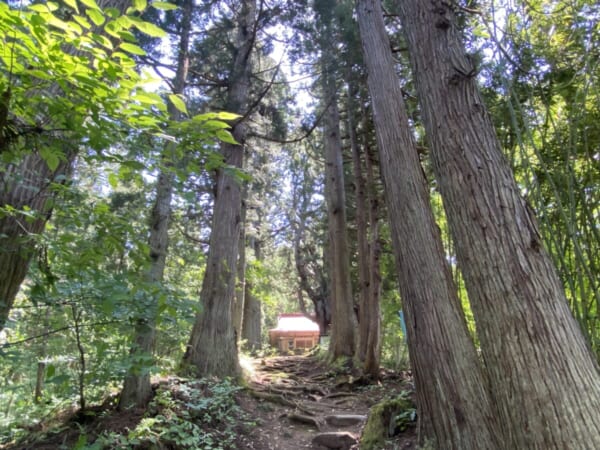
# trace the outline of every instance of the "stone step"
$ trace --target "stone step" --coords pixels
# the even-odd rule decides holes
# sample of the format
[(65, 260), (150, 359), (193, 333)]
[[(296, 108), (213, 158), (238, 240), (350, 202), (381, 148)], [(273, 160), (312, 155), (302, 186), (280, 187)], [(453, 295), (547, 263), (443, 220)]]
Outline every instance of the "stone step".
[(321, 433), (315, 436), (312, 441), (314, 449), (319, 449), (348, 450), (358, 442), (357, 438), (354, 434), (347, 432), (327, 432), (325, 433)]
[(338, 427), (342, 427), (351, 426), (365, 422), (368, 416), (362, 415), (355, 415), (341, 414), (339, 415), (334, 415), (326, 416), (325, 420), (329, 425)]

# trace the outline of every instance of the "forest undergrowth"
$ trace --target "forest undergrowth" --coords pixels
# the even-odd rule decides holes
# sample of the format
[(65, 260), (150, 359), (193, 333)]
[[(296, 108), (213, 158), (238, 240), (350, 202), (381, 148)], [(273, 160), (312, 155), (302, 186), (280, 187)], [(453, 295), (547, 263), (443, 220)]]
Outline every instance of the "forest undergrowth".
[[(281, 450), (305, 448), (321, 449), (334, 448), (415, 449), (415, 410), (411, 399), (413, 390), (410, 373), (381, 370), (381, 380), (374, 381), (359, 375), (349, 367), (343, 365), (329, 366), (318, 357), (302, 355), (251, 359), (244, 359), (245, 379), (242, 383), (214, 378), (191, 379), (172, 376), (155, 379), (153, 383), (153, 397), (147, 408), (132, 408), (119, 411), (117, 395), (109, 395), (102, 404), (91, 406), (85, 410), (65, 410), (48, 421), (33, 425), (23, 424), (17, 440), (0, 446), (2, 450), (34, 450), (67, 449), (90, 450), (113, 449), (154, 449), (225, 450), (230, 449)], [(370, 418), (366, 427), (370, 411), (378, 417)]]

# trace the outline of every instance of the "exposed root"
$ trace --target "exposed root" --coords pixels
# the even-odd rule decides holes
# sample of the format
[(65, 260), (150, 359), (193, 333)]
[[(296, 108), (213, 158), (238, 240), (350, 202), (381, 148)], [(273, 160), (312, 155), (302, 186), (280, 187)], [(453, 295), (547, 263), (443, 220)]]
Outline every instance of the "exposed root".
[(320, 419), (314, 417), (293, 413), (284, 415), (291, 421), (311, 425), (315, 427), (316, 429), (320, 431), (323, 423)]

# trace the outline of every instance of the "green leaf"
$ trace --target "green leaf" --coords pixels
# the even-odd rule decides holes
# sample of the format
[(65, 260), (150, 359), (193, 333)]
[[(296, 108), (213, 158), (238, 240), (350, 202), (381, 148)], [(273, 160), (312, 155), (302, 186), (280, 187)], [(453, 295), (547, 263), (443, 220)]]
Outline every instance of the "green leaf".
[(49, 378), (53, 376), (54, 376), (56, 369), (54, 365), (51, 364), (47, 366), (46, 373), (46, 377)]
[(207, 120), (212, 119), (232, 121), (240, 118), (241, 116), (237, 114), (228, 112), (208, 112), (210, 113), (199, 114), (201, 115), (194, 116), (193, 120)]
[(216, 137), (220, 140), (226, 143), (234, 144), (235, 145), (239, 145), (239, 143), (238, 143), (230, 132), (226, 130), (217, 130), (215, 133)]
[(221, 120), (227, 120), (229, 121), (238, 119), (242, 117), (243, 116), (234, 113), (228, 112), (217, 112), (215, 118)]
[(101, 11), (101, 9), (98, 5), (95, 0), (80, 0), (82, 4), (93, 10)]
[(42, 148), (44, 149), (40, 150), (40, 154), (48, 166), (48, 167), (51, 171), (55, 171), (57, 168), (60, 162), (60, 160), (58, 156), (50, 150), (46, 148)]
[(104, 23), (105, 19), (104, 15), (99, 11), (94, 9), (87, 9), (86, 12), (87, 15), (92, 21), (96, 26), (100, 26)]
[(135, 43), (137, 40), (134, 34), (129, 31), (125, 30), (123, 31), (118, 32), (119, 36), (124, 40), (130, 42)]
[(28, 9), (29, 9), (36, 12), (45, 13), (51, 11), (49, 6), (46, 4), (35, 4), (33, 5), (29, 5)]
[(143, 33), (151, 37), (166, 37), (166, 32), (159, 27), (151, 23), (142, 20), (137, 18), (131, 17), (131, 20), (136, 28)]
[(140, 47), (134, 44), (124, 42), (120, 44), (120, 48), (132, 54), (139, 55), (146, 55), (146, 52)]
[(172, 10), (180, 8), (178, 6), (171, 3), (159, 1), (156, 2), (152, 2), (151, 6), (157, 9), (164, 10)]
[(225, 122), (224, 122), (217, 120), (210, 120), (203, 122), (199, 125), (205, 130), (210, 131), (220, 129), (226, 129), (230, 128), (230, 125)]
[(28, 74), (39, 79), (46, 80), (50, 80), (54, 79), (52, 75), (44, 71), (40, 70), (33, 69), (27, 71)]
[(187, 115), (187, 109), (185, 103), (182, 98), (177, 95), (173, 94), (169, 94), (169, 99), (174, 106), (181, 112)]
[(147, 104), (159, 107), (161, 104), (164, 107), (163, 99), (159, 95), (155, 93), (142, 91), (137, 91), (134, 96), (134, 100), (139, 101), (144, 104)]
[(110, 173), (108, 176), (108, 181), (110, 186), (114, 189), (116, 189), (118, 185), (119, 181), (119, 179), (118, 175), (114, 173)]
[(89, 29), (91, 28), (91, 24), (82, 16), (78, 15), (74, 15), (73, 18), (76, 22), (80, 24), (83, 28)]
[(136, 10), (141, 12), (145, 10), (147, 6), (147, 0), (133, 0), (133, 8)]
[(65, 3), (70, 7), (77, 12), (79, 12), (78, 6), (76, 0), (64, 0)]

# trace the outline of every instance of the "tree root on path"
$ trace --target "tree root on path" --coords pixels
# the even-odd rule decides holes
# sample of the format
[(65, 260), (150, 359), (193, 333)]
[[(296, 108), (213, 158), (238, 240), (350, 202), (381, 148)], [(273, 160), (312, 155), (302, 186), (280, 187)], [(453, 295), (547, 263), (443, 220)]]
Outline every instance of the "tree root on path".
[(293, 413), (289, 414), (285, 414), (284, 417), (287, 417), (289, 420), (297, 422), (314, 426), (320, 432), (323, 422), (317, 418), (311, 417), (310, 416)]
[(256, 398), (278, 404), (285, 406), (296, 407), (296, 403), (292, 401), (285, 398), (281, 395), (258, 391), (253, 389), (248, 389), (249, 394)]
[(344, 397), (356, 397), (356, 395), (355, 393), (347, 392), (333, 392), (335, 393), (328, 394), (323, 397), (323, 399), (330, 399)]

